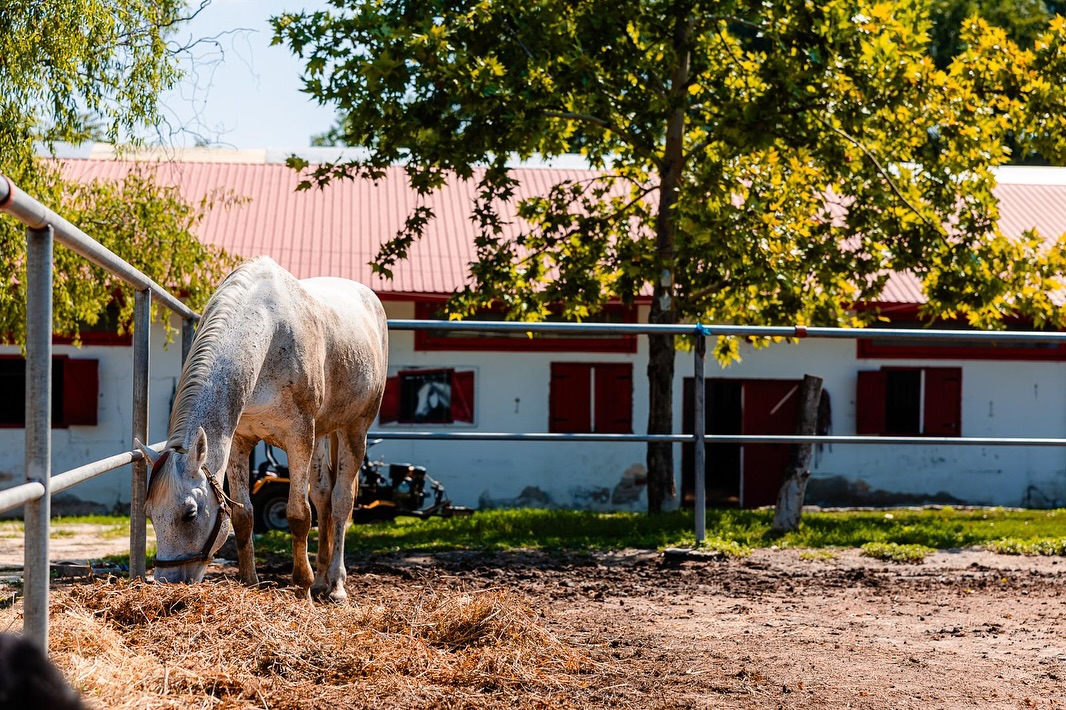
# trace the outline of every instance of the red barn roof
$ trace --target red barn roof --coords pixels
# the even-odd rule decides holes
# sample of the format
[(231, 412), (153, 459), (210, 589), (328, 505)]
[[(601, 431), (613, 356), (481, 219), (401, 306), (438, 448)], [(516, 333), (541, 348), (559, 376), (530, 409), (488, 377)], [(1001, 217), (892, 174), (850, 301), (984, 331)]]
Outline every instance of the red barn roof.
[[(369, 265), (382, 243), (396, 234), (417, 202), (399, 167), (389, 170), (385, 179), (376, 184), (368, 180), (337, 180), (325, 188), (297, 192), (298, 174), (280, 162), (268, 162), (266, 152), (198, 149), (154, 163), (159, 181), (179, 186), (187, 199), (196, 200), (220, 190), (245, 199), (237, 205), (212, 208), (199, 228), (200, 238), (245, 258), (267, 253), (299, 278), (324, 275), (341, 276), (363, 282), (383, 296), (447, 296), (467, 282), (467, 265), (475, 259), (471, 213), (476, 191), (473, 181), (454, 181), (428, 200), (437, 217), (427, 226), (426, 237), (412, 247), (409, 259), (396, 265), (392, 281), (372, 273)], [(1034, 228), (1050, 238), (1066, 232), (1066, 170), (1055, 168), (1004, 168), (999, 174), (1001, 226), (1008, 235)], [(587, 178), (594, 173), (588, 169), (525, 166), (515, 170), (520, 182), (516, 197), (546, 194), (549, 188), (561, 180)], [(134, 164), (120, 159), (64, 159), (64, 170), (71, 179), (122, 179)], [(918, 280), (906, 273), (891, 277), (881, 303), (916, 304), (924, 301)]]

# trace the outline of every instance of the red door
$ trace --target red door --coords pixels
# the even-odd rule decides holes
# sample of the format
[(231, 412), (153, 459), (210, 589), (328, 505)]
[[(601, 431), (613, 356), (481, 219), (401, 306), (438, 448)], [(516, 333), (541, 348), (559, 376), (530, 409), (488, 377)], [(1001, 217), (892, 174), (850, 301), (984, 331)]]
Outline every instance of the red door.
[[(792, 380), (752, 380), (742, 381), (742, 432), (747, 435), (770, 434), (791, 434), (795, 432), (798, 410), (798, 400), (799, 382)], [(750, 508), (766, 505), (774, 505), (781, 485), (791, 445), (787, 444), (745, 444), (742, 450), (741, 507)]]

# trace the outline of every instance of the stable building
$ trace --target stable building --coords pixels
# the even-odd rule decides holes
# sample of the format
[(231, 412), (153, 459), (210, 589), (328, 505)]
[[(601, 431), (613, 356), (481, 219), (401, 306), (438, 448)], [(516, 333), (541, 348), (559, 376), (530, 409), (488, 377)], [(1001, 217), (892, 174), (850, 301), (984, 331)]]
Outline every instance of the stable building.
[[(1065, 437), (1066, 429), (1066, 349), (1056, 345), (1035, 347), (809, 339), (758, 350), (742, 345), (742, 361), (725, 369), (707, 359), (706, 421), (709, 433), (766, 434), (794, 431), (798, 383), (805, 373), (822, 376), (827, 397), (823, 425), (834, 434), (994, 437)], [(379, 295), (391, 319), (433, 319), (449, 296), (466, 281), (466, 265), (475, 258), (469, 217), (474, 195), (471, 183), (452, 182), (431, 200), (438, 217), (388, 281), (368, 267), (381, 243), (397, 232), (417, 202), (398, 169), (376, 185), (364, 180), (337, 181), (322, 190), (296, 191), (299, 177), (282, 163), (288, 152), (197, 149), (151, 163), (159, 182), (177, 185), (190, 201), (221, 189), (242, 198), (237, 204), (213, 209), (199, 226), (200, 238), (246, 258), (266, 253), (300, 278), (328, 275), (363, 281)], [(629, 335), (540, 335), (399, 330), (391, 332), (390, 383), (375, 431), (643, 432), (647, 418), (647, 339)], [(1049, 507), (1066, 506), (1066, 449), (1050, 447), (892, 446), (835, 444), (817, 449), (806, 502), (825, 505), (968, 504)], [(387, 440), (370, 451), (376, 457), (425, 465), (456, 504), (478, 507), (529, 505), (605, 510), (646, 510), (644, 443)], [(86, 333), (81, 349), (57, 341), (53, 468), (56, 473), (130, 448), (131, 344), (112, 333)], [(712, 444), (707, 450), (708, 496), (714, 505), (752, 507), (774, 503), (787, 446)], [(1052, 168), (1005, 168), (999, 172), (1002, 227), (1011, 234), (1034, 228), (1047, 235), (1066, 233), (1066, 171)], [(163, 440), (180, 366), (179, 348), (156, 330), (150, 388), (150, 440)], [(0, 408), (0, 487), (22, 482), (24, 414), (15, 405)], [(877, 305), (896, 328), (915, 325), (922, 295), (916, 282), (898, 275)], [(101, 148), (64, 161), (64, 171), (73, 179), (121, 179), (133, 166)], [(72, 490), (85, 505), (107, 509), (129, 503), (129, 473), (118, 470)], [(520, 195), (542, 194), (557, 181), (590, 174), (579, 166), (556, 163), (519, 167)], [(693, 369), (691, 353), (677, 354), (674, 432), (692, 431)], [(675, 457), (680, 492), (692, 502), (692, 445), (678, 445)], [(1, 346), (0, 374), (12, 392), (20, 377), (21, 358), (16, 346)], [(602, 316), (612, 322), (647, 322), (647, 303), (609, 309)], [(337, 149), (314, 149), (307, 159), (336, 160)]]

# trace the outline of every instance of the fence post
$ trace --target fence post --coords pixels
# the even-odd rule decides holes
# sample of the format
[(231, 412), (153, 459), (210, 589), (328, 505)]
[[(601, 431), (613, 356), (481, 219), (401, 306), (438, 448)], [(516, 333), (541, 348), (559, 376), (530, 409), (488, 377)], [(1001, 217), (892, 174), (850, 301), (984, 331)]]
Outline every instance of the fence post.
[(191, 318), (183, 318), (182, 324), (181, 343), (181, 362), (183, 366), (190, 352), (192, 343), (195, 333), (195, 321)]
[[(146, 445), (148, 441), (150, 349), (151, 323), (151, 291), (146, 289), (136, 291), (135, 300), (133, 342), (133, 412), (132, 435)], [(144, 508), (147, 484), (147, 461), (143, 458), (132, 463), (130, 525), (130, 579), (146, 579), (146, 518)]]
[(706, 348), (706, 337), (703, 327), (697, 324), (694, 353), (694, 405), (693, 420), (694, 454), (695, 540), (697, 547), (704, 542), (706, 530), (705, 433), (705, 386), (704, 363)]
[(25, 528), (24, 581), (25, 586), (23, 635), (47, 653), (48, 643), (49, 552), (51, 451), (52, 307), (53, 232), (51, 226), (27, 229), (26, 353), (25, 481), (39, 483), (45, 488), (42, 497), (26, 503), (24, 517)]

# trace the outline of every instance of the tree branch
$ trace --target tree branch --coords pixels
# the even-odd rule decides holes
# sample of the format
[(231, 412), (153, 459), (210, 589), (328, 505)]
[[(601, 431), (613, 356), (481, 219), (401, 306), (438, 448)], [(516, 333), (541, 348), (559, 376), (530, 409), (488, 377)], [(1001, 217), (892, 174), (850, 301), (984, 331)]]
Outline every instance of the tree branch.
[(938, 231), (942, 230), (942, 225), (937, 225), (933, 223), (904, 195), (888, 172), (881, 164), (875, 155), (860, 141), (845, 131), (831, 124), (820, 116), (813, 115), (814, 119), (833, 132), (837, 134), (861, 150), (900, 201), (905, 205), (929, 227)]
[(545, 110), (544, 115), (551, 117), (582, 122), (597, 126), (616, 134), (628, 143), (638, 154), (651, 162), (658, 168), (662, 168), (662, 159), (655, 153), (653, 149), (643, 143), (633, 134), (609, 122), (592, 115), (566, 111)]

